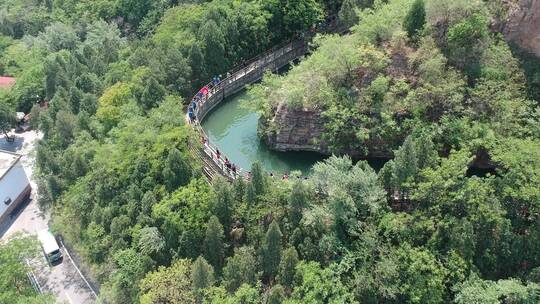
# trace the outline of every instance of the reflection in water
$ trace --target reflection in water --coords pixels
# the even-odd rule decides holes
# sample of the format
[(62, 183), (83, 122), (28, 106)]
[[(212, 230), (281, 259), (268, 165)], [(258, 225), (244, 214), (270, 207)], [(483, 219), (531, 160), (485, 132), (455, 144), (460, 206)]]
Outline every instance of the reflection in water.
[(269, 150), (259, 139), (257, 135), (258, 114), (242, 106), (241, 102), (247, 102), (248, 96), (244, 91), (226, 101), (209, 114), (201, 124), (207, 134), (211, 143), (218, 146), (221, 151), (234, 163), (245, 169), (249, 170), (253, 162), (258, 161), (262, 164), (263, 168), (269, 172), (282, 173), (298, 170), (308, 174), (311, 168), (316, 162), (325, 159), (322, 155), (310, 152), (278, 152)]

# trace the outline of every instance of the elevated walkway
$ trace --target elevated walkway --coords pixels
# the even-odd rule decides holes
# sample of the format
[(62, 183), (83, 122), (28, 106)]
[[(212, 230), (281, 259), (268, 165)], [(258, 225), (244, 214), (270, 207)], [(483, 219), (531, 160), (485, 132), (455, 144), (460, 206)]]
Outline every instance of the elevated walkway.
[(308, 52), (308, 41), (311, 39), (305, 39), (298, 39), (281, 44), (250, 60), (242, 66), (236, 67), (227, 73), (228, 77), (215, 84), (211, 82), (202, 88), (197, 95), (192, 98), (190, 106), (195, 103), (196, 107), (190, 119), (189, 111), (188, 109), (187, 119), (188, 123), (200, 134), (203, 143), (201, 148), (193, 148), (192, 152), (201, 159), (204, 175), (211, 181), (217, 176), (221, 175), (232, 181), (238, 177), (249, 178), (250, 172), (244, 168), (237, 167), (233, 168), (225, 162), (226, 156), (219, 152), (219, 147), (214, 146), (208, 141), (208, 137), (204, 131), (200, 124), (204, 119), (206, 115), (227, 98), (237, 93), (245, 88), (245, 86), (259, 81), (267, 71), (276, 72), (291, 62), (298, 59), (303, 56)]

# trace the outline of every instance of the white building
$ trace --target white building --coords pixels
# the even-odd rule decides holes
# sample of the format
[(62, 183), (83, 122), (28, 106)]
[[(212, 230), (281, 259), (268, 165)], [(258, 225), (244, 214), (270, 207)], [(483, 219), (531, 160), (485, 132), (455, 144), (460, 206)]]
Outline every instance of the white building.
[(2, 150), (0, 150), (0, 223), (9, 218), (11, 212), (18, 206), (28, 198), (31, 192), (31, 187), (27, 176), (21, 163), (21, 155)]

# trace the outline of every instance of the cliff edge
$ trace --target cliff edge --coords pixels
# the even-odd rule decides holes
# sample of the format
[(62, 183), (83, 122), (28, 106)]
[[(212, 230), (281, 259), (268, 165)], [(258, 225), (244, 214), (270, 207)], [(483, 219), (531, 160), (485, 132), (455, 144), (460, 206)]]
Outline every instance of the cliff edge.
[(536, 0), (515, 0), (511, 1), (505, 1), (509, 11), (506, 15), (506, 19), (501, 22), (502, 31), (507, 40), (514, 43), (523, 49), (533, 54), (540, 59), (540, 1)]

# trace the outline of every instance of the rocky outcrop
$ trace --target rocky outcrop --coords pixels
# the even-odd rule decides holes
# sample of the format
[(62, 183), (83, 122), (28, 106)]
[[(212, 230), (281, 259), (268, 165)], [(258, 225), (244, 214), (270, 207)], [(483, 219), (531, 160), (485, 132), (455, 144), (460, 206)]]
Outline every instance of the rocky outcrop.
[[(303, 108), (293, 109), (281, 103), (278, 107), (273, 109), (273, 115), (271, 119), (265, 119), (261, 117), (258, 128), (259, 136), (270, 149), (277, 151), (312, 151), (327, 155), (331, 154), (327, 143), (323, 139), (324, 128), (325, 121), (320, 110)], [(349, 155), (355, 159), (389, 159), (393, 157), (393, 147), (381, 140), (368, 140), (365, 144), (365, 150), (349, 150), (333, 151), (333, 153)]]
[(535, 55), (540, 58), (540, 0), (508, 0), (505, 1), (508, 8), (508, 12), (506, 16), (506, 20), (502, 21), (502, 30), (507, 40), (516, 44), (523, 49)]
[(297, 109), (281, 104), (274, 110), (274, 115), (271, 119), (267, 120), (263, 118), (259, 121), (259, 135), (270, 148), (277, 151), (312, 151), (324, 154), (328, 154), (328, 148), (322, 139), (322, 135), (324, 131), (324, 120), (321, 116), (321, 112), (313, 109), (299, 108)]

